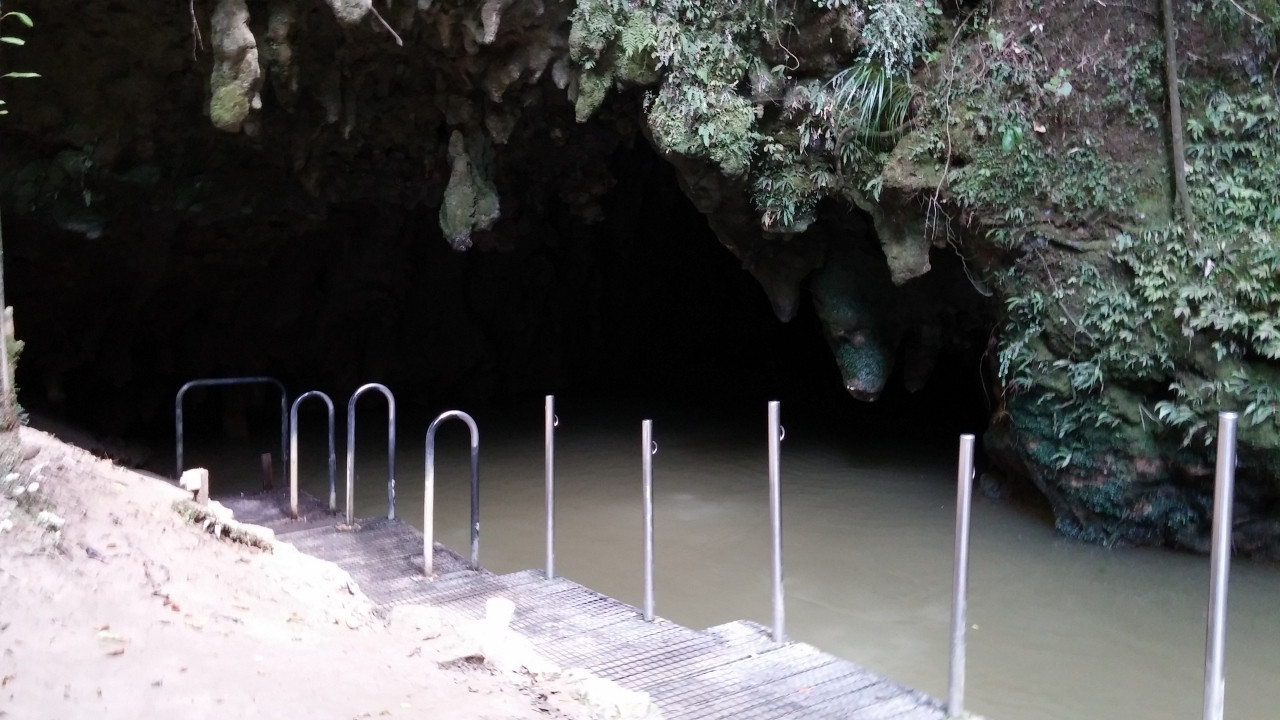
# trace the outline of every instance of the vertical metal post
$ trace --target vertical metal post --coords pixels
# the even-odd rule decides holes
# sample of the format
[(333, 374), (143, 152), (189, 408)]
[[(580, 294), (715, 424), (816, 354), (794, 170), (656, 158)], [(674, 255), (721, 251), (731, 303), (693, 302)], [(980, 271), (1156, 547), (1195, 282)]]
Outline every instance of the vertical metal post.
[(296, 400), (291, 411), (291, 418), (289, 440), (289, 496), (290, 518), (295, 520), (299, 518), (298, 507), (298, 439), (296, 413), (297, 402)]
[(348, 526), (354, 523), (355, 438), (355, 403), (357, 396), (353, 394), (349, 401), (348, 408), (346, 429), (347, 433), (346, 442), (346, 479), (345, 521)]
[(771, 529), (772, 568), (772, 614), (773, 624), (772, 635), (774, 642), (782, 643), (785, 639), (785, 605), (782, 544), (782, 522), (780, 488), (780, 445), (784, 432), (780, 424), (780, 402), (771, 400), (768, 404), (768, 424), (769, 428), (768, 449), (770, 515)]
[(434, 503), (435, 483), (434, 460), (434, 441), (436, 422), (429, 427), (426, 440), (425, 455), (424, 516), (423, 520), (424, 574), (428, 579), (434, 575)]
[(968, 560), (971, 507), (974, 471), (973, 462), (975, 435), (965, 434), (960, 436), (959, 458), (957, 478), (957, 501), (954, 578), (953, 583), (952, 626), (950, 652), (950, 667), (947, 708), (947, 717), (960, 718), (963, 714), (963, 704), (965, 684)]
[(556, 423), (554, 408), (554, 396), (548, 395), (545, 399), (545, 476), (546, 510), (546, 578), (550, 579), (555, 577), (555, 560), (554, 545), (555, 523), (554, 488), (554, 430)]
[(479, 547), (480, 527), (479, 512), (480, 508), (479, 483), (479, 434), (474, 422), (469, 415), (464, 415), (464, 420), (470, 420), (468, 424), (471, 430), (470, 460), (471, 500), (470, 528), (471, 552), (470, 556), (472, 569), (479, 571)]
[(1205, 683), (1203, 720), (1223, 720), (1225, 692), (1225, 637), (1227, 622), (1227, 595), (1232, 536), (1232, 509), (1236, 460), (1236, 434), (1238, 415), (1234, 412), (1219, 412), (1219, 420), (1212, 538), (1211, 571), (1206, 648)]
[(652, 437), (652, 420), (643, 420), (642, 425), (642, 481), (644, 540), (644, 588), (643, 609), (644, 619), (650, 622), (654, 620), (654, 541), (653, 516), (652, 467), (652, 458), (656, 451)]

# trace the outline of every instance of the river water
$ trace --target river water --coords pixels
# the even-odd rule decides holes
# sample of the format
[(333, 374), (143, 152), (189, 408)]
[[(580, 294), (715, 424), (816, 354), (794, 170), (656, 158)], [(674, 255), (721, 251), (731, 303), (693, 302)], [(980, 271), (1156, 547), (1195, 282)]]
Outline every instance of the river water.
[[(1208, 558), (1148, 549), (1105, 549), (1060, 538), (1042, 511), (975, 493), (972, 528), (967, 709), (997, 720), (1192, 720), (1201, 716)], [(783, 483), (787, 634), (941, 698), (945, 698), (954, 531), (956, 438), (943, 432), (891, 433), (788, 413), (784, 405)], [(654, 459), (657, 614), (695, 629), (742, 618), (769, 624), (769, 557), (765, 409), (673, 407), (647, 413), (643, 405), (608, 411), (561, 401), (556, 449), (558, 574), (635, 605), (641, 602), (642, 571), (639, 419), (652, 416), (659, 450)], [(497, 573), (544, 566), (543, 408), (530, 405), (477, 416), (481, 429), (481, 564)], [(1280, 567), (1236, 560), (1231, 575), (1227, 664), (1227, 717), (1256, 720), (1280, 715)], [(452, 422), (439, 435), (436, 511), (437, 540), (463, 552), (469, 544), (466, 426)], [(373, 410), (359, 419), (357, 514), (364, 518), (386, 512), (385, 419)], [(397, 515), (421, 528), (425, 422), (401, 421), (397, 457)], [(215, 493), (236, 489), (230, 477), (255, 478), (256, 448), (192, 437), (188, 464), (210, 466)], [(321, 498), (328, 494), (319, 417), (303, 419), (302, 486)], [(343, 440), (339, 436), (339, 504), (343, 496)]]

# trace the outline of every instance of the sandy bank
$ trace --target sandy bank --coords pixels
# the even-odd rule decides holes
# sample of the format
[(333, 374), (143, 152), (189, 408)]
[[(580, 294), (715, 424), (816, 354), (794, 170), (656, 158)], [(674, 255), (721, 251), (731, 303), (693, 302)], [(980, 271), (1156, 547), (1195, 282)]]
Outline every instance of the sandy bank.
[[(13, 523), (0, 536), (0, 716), (7, 718), (320, 718), (407, 717), (458, 720), (586, 717), (581, 706), (567, 700), (571, 693), (556, 679), (514, 677), (477, 663), (439, 663), (459, 646), (458, 630), (421, 612), (411, 621), (383, 619), (343, 570), (276, 542), (272, 553), (222, 540), (185, 523), (172, 508), (175, 501), (188, 495), (169, 484), (118, 467), (41, 432), (23, 428), (18, 485), (38, 484), (28, 499), (0, 498), (0, 513)], [(41, 508), (65, 520), (59, 533), (35, 520)]]

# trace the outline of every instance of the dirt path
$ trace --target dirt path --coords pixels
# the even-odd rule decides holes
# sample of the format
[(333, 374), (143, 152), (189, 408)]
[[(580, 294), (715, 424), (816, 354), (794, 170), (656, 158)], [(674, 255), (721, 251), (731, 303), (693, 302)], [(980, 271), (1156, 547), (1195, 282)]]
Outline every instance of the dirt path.
[[(21, 510), (11, 498), (0, 499), (0, 527), (6, 512), (12, 525), (0, 535), (0, 717), (49, 720), (80, 718), (308, 718), (410, 717), (437, 720), (516, 720), (585, 716), (554, 681), (514, 677), (478, 665), (447, 670), (438, 663), (457, 642), (457, 632), (447, 625), (376, 618), (371, 604), (336, 566), (300, 554), (282, 542), (270, 553), (222, 540), (185, 523), (171, 507), (185, 493), (166, 483), (124, 470), (38, 431), (22, 429), (23, 459), (10, 488), (24, 487)], [(60, 537), (34, 520), (43, 507), (65, 520)], [(35, 494), (24, 491), (35, 481)]]

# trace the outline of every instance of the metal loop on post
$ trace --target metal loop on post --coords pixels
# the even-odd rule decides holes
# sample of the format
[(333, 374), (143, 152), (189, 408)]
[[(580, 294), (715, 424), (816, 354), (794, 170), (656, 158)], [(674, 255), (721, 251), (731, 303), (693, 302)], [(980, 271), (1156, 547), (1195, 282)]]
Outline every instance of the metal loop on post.
[(642, 490), (643, 512), (644, 580), (643, 613), (644, 619), (650, 622), (654, 620), (654, 541), (653, 516), (652, 463), (652, 458), (656, 451), (656, 444), (652, 439), (652, 420), (643, 420), (642, 425)]
[(785, 427), (783, 426), (779, 426), (779, 433), (780, 431), (779, 441), (784, 441), (785, 439)]
[(1211, 568), (1206, 648), (1203, 720), (1222, 720), (1225, 700), (1225, 655), (1227, 616), (1227, 595), (1232, 536), (1232, 510), (1236, 464), (1236, 435), (1238, 416), (1236, 412), (1219, 412), (1219, 421), (1215, 481), (1214, 512), (1212, 531)]
[(769, 427), (768, 442), (769, 493), (770, 509), (772, 564), (772, 610), (773, 620), (772, 637), (775, 642), (782, 643), (785, 639), (785, 601), (783, 571), (782, 538), (782, 523), (780, 489), (780, 445), (782, 433), (780, 433), (780, 402), (771, 400), (768, 404), (768, 423)]
[(328, 449), (329, 505), (330, 511), (336, 511), (336, 458), (335, 425), (335, 408), (331, 399), (326, 393), (319, 391), (309, 391), (296, 398), (290, 409), (290, 426), (289, 466), (290, 488), (290, 514), (292, 519), (298, 519), (298, 410), (301, 403), (305, 400), (313, 397), (321, 399), (327, 408), (328, 420)]
[(973, 460), (975, 436), (971, 434), (963, 434), (960, 438), (958, 470), (957, 475), (957, 510), (953, 591), (949, 684), (947, 710), (948, 717), (959, 718), (963, 716), (963, 702), (965, 686), (966, 658), (967, 592), (969, 536), (974, 469)]
[(434, 489), (435, 438), (439, 426), (447, 420), (456, 418), (466, 423), (470, 431), (471, 507), (471, 565), (473, 569), (479, 569), (479, 474), (478, 466), (479, 448), (479, 434), (477, 425), (472, 417), (464, 412), (455, 410), (443, 413), (432, 422), (427, 431), (425, 445), (426, 466), (425, 471), (424, 506), (424, 572), (429, 577), (433, 575)]
[(357, 401), (362, 394), (370, 390), (377, 390), (385, 397), (388, 407), (388, 519), (395, 519), (395, 479), (396, 411), (394, 395), (386, 386), (376, 383), (369, 383), (358, 388), (349, 399), (347, 413), (346, 502), (346, 521), (348, 525), (354, 523), (355, 438), (356, 418), (355, 411)]
[(554, 430), (558, 425), (558, 419), (554, 410), (554, 396), (548, 395), (545, 399), (544, 423), (545, 427), (545, 482), (546, 504), (546, 575), (547, 579), (555, 578), (555, 561), (554, 544), (555, 522), (554, 483)]
[(181, 477), (184, 465), (184, 423), (183, 400), (187, 391), (195, 387), (221, 386), (251, 384), (273, 384), (280, 390), (280, 408), (281, 430), (280, 436), (281, 450), (281, 474), (287, 469), (288, 453), (286, 437), (288, 432), (287, 392), (283, 383), (272, 377), (258, 376), (256, 377), (242, 377), (199, 379), (187, 382), (177, 392), (175, 398), (176, 469), (175, 480)]

